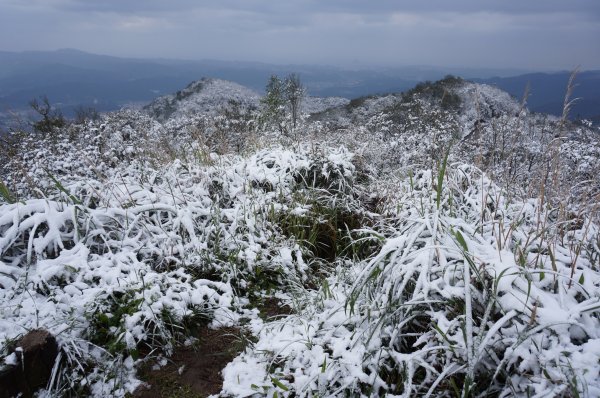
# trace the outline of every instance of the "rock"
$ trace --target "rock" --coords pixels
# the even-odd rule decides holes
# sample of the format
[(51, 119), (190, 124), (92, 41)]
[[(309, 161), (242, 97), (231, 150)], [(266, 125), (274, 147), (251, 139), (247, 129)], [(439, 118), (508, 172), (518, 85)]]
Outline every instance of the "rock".
[(38, 329), (29, 332), (16, 343), (13, 351), (16, 356), (16, 364), (5, 365), (0, 368), (0, 398), (8, 398), (20, 395), (25, 398), (32, 397), (37, 390), (46, 386), (49, 380), (58, 352), (58, 345), (54, 336), (46, 330)]

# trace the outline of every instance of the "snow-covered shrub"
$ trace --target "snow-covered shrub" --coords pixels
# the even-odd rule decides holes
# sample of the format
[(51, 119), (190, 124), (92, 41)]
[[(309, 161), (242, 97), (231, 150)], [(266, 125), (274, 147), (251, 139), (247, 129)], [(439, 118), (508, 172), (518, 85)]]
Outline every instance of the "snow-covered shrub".
[[(57, 335), (66, 359), (76, 356), (83, 367), (92, 366), (88, 361), (101, 363), (124, 360), (136, 351), (141, 343), (169, 352), (175, 339), (181, 336), (178, 325), (185, 322), (185, 318), (202, 311), (206, 319), (221, 323), (232, 323), (235, 319), (229, 309), (234, 303), (231, 288), (220, 282), (195, 279), (182, 268), (162, 273), (154, 260), (156, 253), (162, 254), (160, 245), (164, 238), (157, 237), (159, 229), (150, 209), (132, 208), (127, 211), (116, 209), (89, 209), (79, 205), (42, 199), (0, 206), (0, 293), (3, 303), (0, 330), (2, 341), (13, 338), (27, 330), (42, 327)], [(73, 340), (103, 348), (95, 351), (99, 356), (82, 357)], [(85, 373), (80, 373), (77, 383), (90, 382)], [(102, 384), (108, 380), (91, 379)]]
[[(337, 199), (351, 190), (354, 172), (350, 154), (343, 149), (318, 153), (305, 148), (294, 152), (272, 147), (247, 157), (213, 155), (210, 163), (173, 161), (157, 169), (145, 162), (136, 162), (116, 168), (108, 166), (102, 178), (47, 174), (34, 181), (47, 181), (46, 199), (30, 199), (0, 206), (0, 291), (4, 304), (0, 325), (1, 341), (6, 342), (17, 337), (25, 330), (42, 327), (57, 335), (62, 352), (52, 389), (84, 393), (121, 395), (136, 386), (133, 374), (138, 363), (140, 350), (169, 355), (175, 345), (190, 337), (192, 329), (201, 323), (217, 326), (235, 324), (240, 316), (245, 299), (266, 289), (296, 289), (308, 283), (310, 249), (306, 250), (300, 237), (283, 233), (282, 217), (273, 217), (274, 213), (296, 214), (300, 192), (320, 192)], [(45, 158), (55, 162), (53, 153)]]
[[(192, 343), (197, 328), (237, 325), (253, 335), (248, 349), (227, 366), (222, 396), (461, 396), (598, 396), (600, 231), (598, 227), (598, 137), (592, 129), (532, 114), (496, 88), (451, 80), (410, 94), (367, 97), (323, 112), (301, 123), (291, 136), (272, 131), (254, 135), (254, 127), (243, 117), (222, 113), (224, 104), (204, 95), (198, 104), (212, 108), (210, 113), (198, 114), (184, 103), (204, 88), (179, 94), (184, 115), (159, 122), (138, 111), (122, 111), (57, 132), (50, 141), (16, 135), (4, 143), (8, 157), (0, 160), (0, 363), (10, 354), (10, 343), (32, 328), (45, 328), (57, 336), (61, 349), (48, 389), (58, 395), (124, 396), (139, 384), (134, 372), (144, 362), (168, 356), (181, 343)], [(272, 320), (259, 318), (255, 305), (268, 294), (284, 300), (295, 313)], [(167, 101), (157, 108), (172, 112)]]
[[(270, 395), (372, 396), (385, 394), (389, 396), (518, 395), (559, 396), (573, 394), (599, 394), (597, 357), (600, 298), (597, 292), (600, 274), (590, 266), (588, 253), (576, 255), (568, 246), (556, 245), (537, 263), (520, 263), (525, 238), (533, 245), (536, 231), (529, 230), (525, 220), (535, 219), (539, 210), (522, 203), (508, 201), (501, 190), (473, 167), (457, 165), (450, 168), (441, 188), (432, 186), (431, 171), (417, 173), (411, 181), (400, 182), (389, 206), (394, 231), (371, 258), (354, 264), (351, 270), (334, 274), (320, 292), (312, 294), (314, 304), (305, 308), (304, 313), (273, 322), (258, 332), (259, 339), (254, 348), (234, 360), (225, 370), (224, 395), (237, 396), (260, 392)], [(597, 233), (595, 226), (588, 228), (589, 236), (573, 233), (586, 242)], [(525, 257), (531, 261), (536, 253), (529, 252)], [(575, 273), (571, 275), (572, 261), (576, 261)]]

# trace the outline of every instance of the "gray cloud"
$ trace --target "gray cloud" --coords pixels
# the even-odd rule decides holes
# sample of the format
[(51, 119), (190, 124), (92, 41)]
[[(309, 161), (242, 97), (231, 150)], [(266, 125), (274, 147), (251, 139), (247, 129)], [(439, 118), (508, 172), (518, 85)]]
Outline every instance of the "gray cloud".
[(319, 63), (357, 65), (379, 64), (383, 65), (420, 64), (538, 68), (550, 69), (567, 68), (580, 64), (585, 68), (600, 68), (600, 2), (596, 0), (559, 0), (499, 1), (461, 0), (399, 1), (317, 0), (278, 1), (272, 0), (147, 0), (141, 1), (123, 0), (0, 0), (0, 50), (53, 49), (67, 47), (123, 56), (194, 58), (214, 58), (285, 63)]
[[(221, 8), (251, 10), (267, 12), (286, 11), (292, 10), (303, 13), (320, 12), (354, 12), (364, 14), (382, 13), (398, 11), (425, 12), (500, 12), (509, 14), (571, 12), (575, 11), (585, 14), (593, 14), (597, 16), (600, 12), (600, 2), (593, 0), (552, 0), (504, 1), (458, 0), (454, 1), (442, 0), (430, 0), (426, 1), (418, 0), (380, 0), (371, 2), (362, 0), (298, 0), (294, 1), (252, 0), (143, 0), (33, 0), (33, 3), (44, 4), (49, 8), (59, 10), (128, 13), (155, 12), (179, 10)], [(6, 0), (7, 3), (17, 3), (17, 0)]]

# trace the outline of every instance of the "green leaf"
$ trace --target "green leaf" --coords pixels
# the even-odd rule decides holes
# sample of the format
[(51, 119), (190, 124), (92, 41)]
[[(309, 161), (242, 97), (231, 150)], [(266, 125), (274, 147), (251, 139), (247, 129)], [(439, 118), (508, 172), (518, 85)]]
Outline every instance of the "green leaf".
[(544, 375), (548, 380), (552, 380), (552, 379), (549, 374), (545, 368), (544, 369), (543, 367), (542, 372)]
[(578, 281), (580, 285), (581, 284), (584, 284), (585, 279), (583, 273), (582, 273)]
[(82, 202), (70, 193), (55, 177), (51, 174), (49, 170), (45, 169), (46, 172), (55, 185), (61, 192), (65, 193), (74, 204), (82, 205)]
[(557, 272), (558, 269), (556, 263), (555, 257), (551, 249), (552, 248), (548, 248), (549, 255), (551, 260), (551, 263), (553, 271)]
[(527, 279), (527, 283), (528, 285), (526, 297), (526, 302), (528, 302), (530, 297), (532, 282), (530, 276), (527, 272), (525, 275), (525, 276)]
[(275, 377), (271, 377), (271, 380), (274, 385), (278, 387), (284, 391), (289, 391), (288, 387), (287, 387), (277, 379)]
[(102, 313), (96, 315), (96, 318), (98, 322), (104, 325), (109, 325), (110, 323), (110, 319), (106, 314)]
[(460, 393), (457, 385), (453, 377), (452, 379), (451, 377), (450, 382), (450, 383), (456, 397), (461, 397), (461, 393)]
[(437, 192), (437, 208), (439, 211), (441, 200), (441, 196), (443, 184), (444, 177), (446, 172), (447, 165), (447, 161), (449, 154), (450, 150), (450, 146), (445, 154), (440, 170), (438, 170)]
[(441, 335), (446, 342), (447, 342), (448, 346), (452, 352), (456, 352), (454, 350), (454, 344), (450, 340), (446, 334), (441, 330), (437, 324), (433, 324), (434, 329)]
[(368, 280), (372, 280), (377, 278), (382, 272), (382, 269), (378, 267), (377, 267), (369, 274), (368, 279)]
[(468, 252), (468, 246), (463, 236), (459, 230), (456, 230), (454, 233), (455, 236), (457, 241), (463, 250), (464, 252)]
[(10, 204), (15, 203), (15, 200), (13, 196), (3, 181), (0, 181), (0, 195), (6, 202)]

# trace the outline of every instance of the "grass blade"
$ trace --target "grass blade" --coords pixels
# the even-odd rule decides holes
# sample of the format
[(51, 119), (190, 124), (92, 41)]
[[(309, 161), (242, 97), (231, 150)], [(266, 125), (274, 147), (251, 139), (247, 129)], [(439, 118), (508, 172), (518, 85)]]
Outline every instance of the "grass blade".
[(438, 171), (437, 192), (437, 208), (439, 211), (441, 200), (441, 195), (443, 186), (443, 182), (446, 171), (447, 166), (447, 162), (450, 150), (450, 146), (445, 154), (441, 167)]
[(0, 181), (0, 195), (6, 202), (10, 204), (15, 203), (15, 200), (13, 196), (6, 185), (5, 185), (3, 181)]

